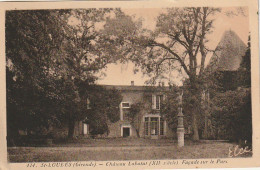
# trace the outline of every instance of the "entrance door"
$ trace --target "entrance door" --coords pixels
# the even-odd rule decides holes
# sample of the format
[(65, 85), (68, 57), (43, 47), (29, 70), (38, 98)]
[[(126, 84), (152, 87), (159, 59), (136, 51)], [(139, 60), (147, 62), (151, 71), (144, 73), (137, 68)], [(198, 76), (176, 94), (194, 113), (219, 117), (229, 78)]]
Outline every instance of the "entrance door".
[(88, 124), (84, 123), (83, 124), (83, 133), (84, 135), (88, 135)]
[(126, 137), (130, 136), (130, 128), (128, 127), (123, 127), (123, 137)]

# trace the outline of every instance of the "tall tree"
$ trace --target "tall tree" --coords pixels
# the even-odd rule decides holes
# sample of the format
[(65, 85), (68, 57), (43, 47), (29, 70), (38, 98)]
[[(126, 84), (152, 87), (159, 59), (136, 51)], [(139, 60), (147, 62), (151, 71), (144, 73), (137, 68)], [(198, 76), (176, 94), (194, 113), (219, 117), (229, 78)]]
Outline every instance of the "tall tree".
[[(50, 94), (55, 91), (51, 82), (52, 80), (47, 77), (49, 68), (51, 65), (50, 59), (53, 54), (53, 50), (58, 48), (59, 43), (62, 39), (61, 23), (59, 18), (55, 15), (61, 15), (66, 12), (65, 10), (57, 11), (40, 10), (38, 11), (7, 11), (6, 14), (6, 71), (7, 89), (7, 125), (8, 131), (8, 137), (17, 136), (19, 129), (27, 130), (30, 131), (44, 125), (48, 128), (50, 120), (56, 119), (55, 114), (55, 107), (53, 98), (49, 98)], [(49, 35), (52, 35), (56, 37), (55, 39), (50, 39)]]
[[(25, 86), (28, 85), (32, 90), (36, 89), (36, 93), (40, 92), (46, 97), (54, 101), (59, 117), (65, 117), (68, 122), (69, 131), (67, 137), (73, 138), (74, 134), (75, 121), (83, 118), (86, 114), (84, 110), (86, 106), (85, 104), (89, 94), (88, 86), (95, 83), (97, 73), (108, 64), (115, 61), (114, 56), (101, 50), (107, 47), (100, 31), (104, 23), (106, 18), (110, 17), (114, 10), (110, 9), (87, 9), (85, 10), (60, 10), (8, 11), (6, 15), (6, 55), (7, 69), (14, 73), (12, 78), (16, 81), (21, 80)], [(43, 105), (39, 104), (36, 110), (42, 109)], [(46, 108), (53, 108), (54, 106), (47, 104)], [(17, 99), (18, 95), (14, 95), (12, 99)], [(29, 93), (22, 89), (23, 94)], [(27, 100), (33, 100), (33, 98), (27, 98)], [(36, 106), (28, 106), (31, 108)]]
[[(233, 76), (234, 82), (239, 82), (234, 85), (234, 90), (217, 91), (212, 99), (212, 103), (215, 104), (210, 108), (212, 113), (213, 113), (211, 117), (214, 126), (217, 126), (219, 130), (215, 135), (217, 137), (221, 136), (228, 139), (235, 141), (239, 141), (243, 143), (246, 140), (251, 143), (252, 141), (252, 113), (251, 90), (251, 69), (250, 40), (249, 36), (248, 42), (248, 46), (244, 56), (242, 56), (242, 60), (240, 66), (236, 72), (237, 74)], [(217, 82), (217, 80), (214, 81)]]
[(210, 50), (206, 47), (208, 40), (207, 35), (212, 32), (212, 25), (215, 13), (219, 11), (219, 9), (204, 7), (196, 7), (191, 8), (170, 8), (158, 16), (155, 30), (150, 30), (142, 29), (140, 20), (135, 20), (121, 14), (118, 18), (114, 19), (105, 26), (109, 28), (110, 32), (108, 33), (110, 41), (118, 43), (117, 48), (118, 53), (123, 54), (122, 57), (133, 61), (141, 68), (144, 73), (158, 77), (163, 78), (163, 75), (171, 70), (177, 70), (184, 77), (188, 78), (190, 92), (192, 97), (193, 109), (192, 119), (193, 125), (193, 140), (199, 140), (198, 127), (198, 122), (197, 118), (199, 113), (201, 94), (203, 88), (205, 64), (207, 54)]
[[(62, 56), (57, 58), (56, 67), (55, 65), (54, 69), (57, 79), (62, 76), (61, 87), (61, 91), (62, 90), (60, 94), (63, 98), (64, 103), (62, 104), (67, 108), (63, 110), (68, 119), (68, 125), (69, 129), (68, 133), (68, 137), (71, 138), (74, 136), (75, 121), (82, 119), (86, 115), (82, 115), (82, 110), (84, 110), (85, 105), (88, 94), (88, 86), (94, 83), (97, 78), (95, 75), (110, 62), (114, 62), (111, 57), (102, 52), (102, 48), (104, 48), (104, 42), (102, 38), (102, 34), (99, 33), (100, 26), (105, 19), (106, 15), (110, 13), (111, 9), (89, 9), (87, 10), (72, 10), (66, 17), (67, 24), (65, 26), (64, 36), (64, 40), (61, 45), (61, 50)], [(80, 91), (84, 91), (84, 88), (87, 91), (84, 96), (80, 94)], [(83, 82), (84, 86), (79, 86)], [(76, 107), (69, 107), (71, 106), (78, 106)]]
[(105, 133), (109, 134), (108, 124), (111, 122), (114, 123), (118, 121), (120, 119), (119, 106), (122, 100), (122, 97), (121, 92), (115, 89), (106, 89), (105, 87), (99, 86), (92, 86), (91, 89), (92, 92), (89, 96), (90, 105), (89, 109), (90, 115), (89, 113), (86, 121), (90, 126), (90, 134), (94, 136), (100, 134), (102, 134), (101, 135)]
[(238, 78), (237, 78), (240, 83), (239, 86), (246, 87), (247, 87), (251, 88), (251, 48), (250, 37), (249, 35), (248, 42), (248, 46), (245, 54), (242, 58), (242, 59), (239, 69), (238, 68), (239, 73)]
[[(142, 111), (142, 108), (145, 108), (145, 106), (144, 102), (137, 102), (139, 103), (132, 104), (128, 114), (127, 117), (133, 127), (135, 128), (137, 136), (140, 137), (140, 131), (142, 124), (142, 122), (144, 114)], [(147, 111), (146, 108), (145, 110)]]

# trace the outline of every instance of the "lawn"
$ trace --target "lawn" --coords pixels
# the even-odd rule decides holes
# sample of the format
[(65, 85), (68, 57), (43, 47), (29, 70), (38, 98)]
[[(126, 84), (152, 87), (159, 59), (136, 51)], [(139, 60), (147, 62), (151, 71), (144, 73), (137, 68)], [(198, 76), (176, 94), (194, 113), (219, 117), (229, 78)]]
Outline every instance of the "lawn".
[[(137, 160), (160, 159), (170, 159), (215, 158), (224, 158), (228, 157), (229, 148), (235, 147), (235, 144), (225, 142), (211, 141), (202, 141), (195, 143), (186, 140), (185, 147), (178, 149), (176, 141), (168, 139), (153, 140), (147, 139), (125, 139), (121, 138), (119, 139), (83, 139), (76, 142), (56, 145), (49, 147), (12, 147), (8, 148), (8, 158), (10, 162), (33, 162), (68, 161), (88, 161), (93, 160), (97, 161), (120, 160)], [(250, 156), (250, 154), (246, 156)]]
[(171, 139), (165, 139), (153, 140), (145, 138), (134, 138), (128, 137), (130, 138), (99, 138), (95, 139), (89, 138), (81, 138), (74, 141), (68, 142), (59, 143), (53, 146), (70, 147), (83, 147), (81, 146), (90, 147), (97, 147), (102, 146), (100, 147), (105, 147), (112, 146), (110, 147), (129, 146), (171, 146), (176, 144), (176, 141)]

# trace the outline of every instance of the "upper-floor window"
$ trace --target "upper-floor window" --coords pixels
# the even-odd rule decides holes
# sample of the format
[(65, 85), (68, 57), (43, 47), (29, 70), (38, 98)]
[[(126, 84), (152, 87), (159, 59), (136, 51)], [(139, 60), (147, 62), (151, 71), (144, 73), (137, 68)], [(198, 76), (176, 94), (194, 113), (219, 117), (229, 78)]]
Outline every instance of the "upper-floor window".
[(163, 101), (163, 97), (165, 96), (162, 95), (152, 95), (152, 109), (160, 110), (161, 109), (161, 105)]
[(130, 111), (130, 103), (128, 102), (121, 102), (121, 104), (120, 109), (121, 107), (120, 112), (120, 120), (128, 120), (128, 116)]
[(130, 103), (126, 102), (122, 102), (121, 105), (122, 103), (122, 108), (130, 108)]

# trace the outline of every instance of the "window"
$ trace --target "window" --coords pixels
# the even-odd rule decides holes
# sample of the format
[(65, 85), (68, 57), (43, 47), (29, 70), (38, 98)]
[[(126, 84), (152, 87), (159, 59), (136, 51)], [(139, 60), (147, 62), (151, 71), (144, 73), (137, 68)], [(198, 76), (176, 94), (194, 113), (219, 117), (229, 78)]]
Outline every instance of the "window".
[(158, 135), (158, 118), (157, 117), (155, 118), (151, 118), (151, 135)]
[(130, 108), (123, 108), (122, 111), (123, 112), (123, 116), (124, 120), (130, 120), (129, 116), (130, 110)]
[[(159, 117), (145, 117), (144, 120), (144, 132), (145, 136), (160, 135), (165, 135), (165, 123), (166, 123), (164, 119)], [(160, 119), (160, 124), (159, 122)]]
[(127, 102), (122, 102), (121, 105), (122, 103), (122, 108), (130, 108), (130, 104)]
[(152, 108), (158, 110), (160, 110), (163, 99), (163, 95), (153, 95), (152, 98)]
[(121, 105), (121, 109), (122, 121), (124, 119), (125, 120), (129, 120), (129, 117), (128, 117), (130, 110), (130, 103), (128, 102), (122, 102)]

